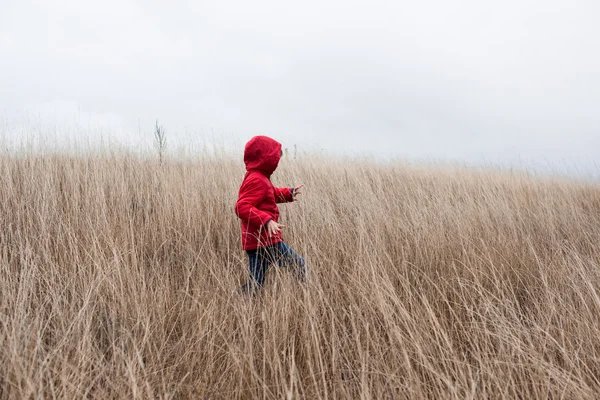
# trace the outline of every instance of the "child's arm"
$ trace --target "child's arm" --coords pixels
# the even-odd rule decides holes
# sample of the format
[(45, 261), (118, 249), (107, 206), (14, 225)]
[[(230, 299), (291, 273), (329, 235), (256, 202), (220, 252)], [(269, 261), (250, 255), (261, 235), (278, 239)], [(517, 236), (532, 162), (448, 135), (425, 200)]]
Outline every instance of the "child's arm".
[(276, 202), (279, 203), (293, 202), (294, 201), (293, 192), (294, 188), (275, 188), (275, 194)]
[(292, 202), (296, 201), (296, 197), (302, 193), (302, 189), (304, 184), (298, 186), (293, 188), (275, 188), (275, 192), (276, 202), (279, 203)]
[(271, 218), (268, 214), (256, 208), (256, 207), (262, 200), (266, 192), (264, 183), (257, 179), (253, 179), (249, 178), (241, 186), (239, 198), (235, 206), (235, 214), (241, 219), (247, 221), (252, 225), (259, 227), (265, 225)]

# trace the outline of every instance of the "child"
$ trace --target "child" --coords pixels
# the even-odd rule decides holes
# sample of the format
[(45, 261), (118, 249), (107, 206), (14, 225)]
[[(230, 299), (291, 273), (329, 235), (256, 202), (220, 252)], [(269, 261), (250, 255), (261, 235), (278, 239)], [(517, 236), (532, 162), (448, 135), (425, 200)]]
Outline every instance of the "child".
[(249, 261), (250, 279), (241, 289), (244, 293), (250, 293), (264, 284), (266, 271), (271, 264), (282, 266), (294, 265), (297, 276), (302, 280), (306, 277), (307, 269), (304, 259), (283, 242), (281, 229), (286, 227), (278, 223), (279, 215), (277, 203), (294, 202), (297, 196), (301, 194), (303, 185), (292, 188), (275, 188), (269, 179), (276, 169), (282, 155), (281, 144), (267, 136), (256, 136), (245, 145), (244, 160), (247, 172), (239, 191), (239, 197), (235, 207), (236, 215), (242, 220), (242, 248), (247, 252)]

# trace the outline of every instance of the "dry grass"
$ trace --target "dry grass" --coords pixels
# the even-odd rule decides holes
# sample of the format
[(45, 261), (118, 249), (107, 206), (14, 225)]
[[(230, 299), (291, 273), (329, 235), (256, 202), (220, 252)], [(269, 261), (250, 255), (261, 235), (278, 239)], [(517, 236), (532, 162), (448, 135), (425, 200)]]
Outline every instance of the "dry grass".
[(1, 207), (0, 256), (0, 398), (457, 398), (599, 398), (600, 380), (600, 186), (530, 177), (523, 174), (372, 164), (364, 161), (309, 159), (284, 161), (272, 180), (281, 186), (304, 182), (308, 188), (302, 203), (281, 206), (287, 241), (310, 261), (311, 284), (300, 287), (286, 270), (270, 270), (266, 286), (256, 299), (241, 297), (234, 292), (246, 278), (246, 257), (239, 247), (239, 224), (232, 210), (244, 168), (240, 160), (205, 158), (193, 163), (171, 162), (162, 166), (130, 156), (97, 155), (78, 158), (62, 156), (3, 156), (0, 160)]

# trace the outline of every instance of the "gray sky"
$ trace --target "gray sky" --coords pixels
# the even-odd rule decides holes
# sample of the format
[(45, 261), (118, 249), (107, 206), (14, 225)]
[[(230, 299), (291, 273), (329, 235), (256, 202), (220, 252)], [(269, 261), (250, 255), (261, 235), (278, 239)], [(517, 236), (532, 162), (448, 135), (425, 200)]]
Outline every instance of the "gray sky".
[(173, 139), (194, 141), (208, 134), (224, 135), (239, 144), (258, 133), (273, 136), (286, 144), (346, 153), (365, 152), (421, 159), (446, 159), (473, 162), (485, 161), (510, 163), (520, 159), (541, 164), (568, 164), (590, 169), (600, 157), (600, 4), (597, 0), (413, 1), (243, 1), (66, 1), (0, 0), (0, 122), (6, 136), (51, 129), (58, 133), (96, 136), (103, 132), (137, 143), (150, 135), (156, 117)]

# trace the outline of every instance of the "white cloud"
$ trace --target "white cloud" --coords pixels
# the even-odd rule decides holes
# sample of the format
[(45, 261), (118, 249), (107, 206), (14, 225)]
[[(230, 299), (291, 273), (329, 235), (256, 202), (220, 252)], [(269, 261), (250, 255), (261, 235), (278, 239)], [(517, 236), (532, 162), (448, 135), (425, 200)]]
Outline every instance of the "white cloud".
[(0, 111), (9, 116), (24, 110), (35, 113), (43, 104), (71, 104), (70, 109), (92, 115), (99, 126), (102, 119), (125, 126), (122, 135), (130, 135), (139, 124), (150, 127), (157, 117), (171, 133), (232, 132), (242, 140), (256, 133), (272, 134), (287, 143), (345, 151), (366, 151), (420, 158), (448, 158), (468, 161), (521, 159), (587, 162), (598, 158), (600, 130), (600, 52), (600, 3), (590, 0), (510, 0), (499, 2), (429, 0), (418, 2), (375, 1), (371, 2), (309, 0), (294, 4), (273, 1), (165, 2), (124, 0), (31, 2), (6, 0), (0, 4), (0, 88)]

